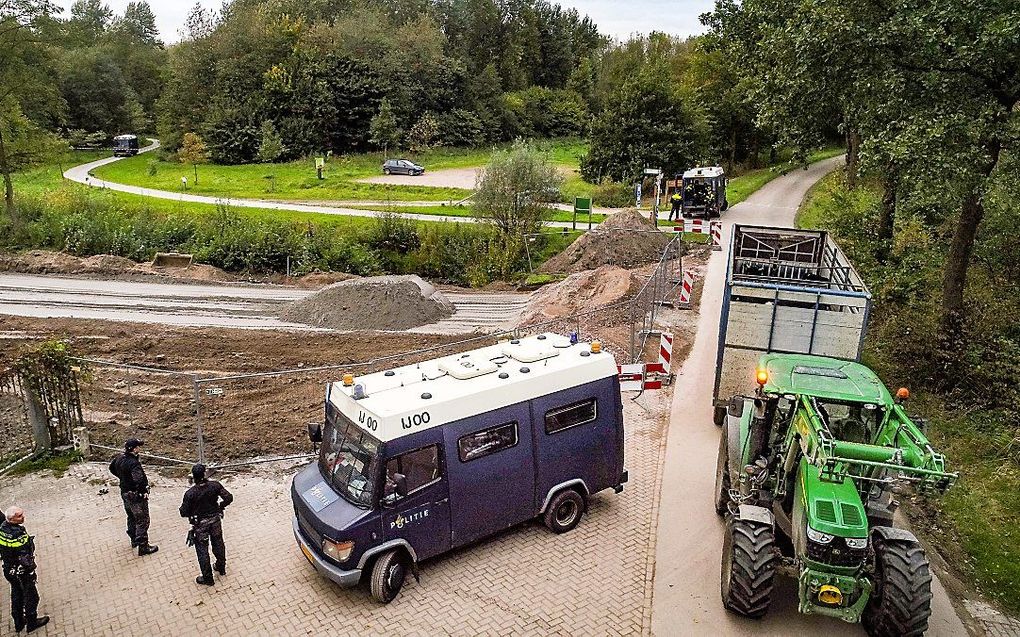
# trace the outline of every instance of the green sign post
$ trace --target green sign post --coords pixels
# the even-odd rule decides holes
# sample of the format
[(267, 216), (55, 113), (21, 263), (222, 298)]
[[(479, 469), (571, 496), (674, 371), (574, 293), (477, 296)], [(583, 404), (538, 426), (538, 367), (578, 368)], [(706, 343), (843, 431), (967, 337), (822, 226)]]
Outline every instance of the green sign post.
[(575, 197), (573, 213), (572, 229), (576, 231), (576, 227), (578, 214), (586, 214), (588, 217), (588, 229), (591, 230), (592, 226), (592, 197)]

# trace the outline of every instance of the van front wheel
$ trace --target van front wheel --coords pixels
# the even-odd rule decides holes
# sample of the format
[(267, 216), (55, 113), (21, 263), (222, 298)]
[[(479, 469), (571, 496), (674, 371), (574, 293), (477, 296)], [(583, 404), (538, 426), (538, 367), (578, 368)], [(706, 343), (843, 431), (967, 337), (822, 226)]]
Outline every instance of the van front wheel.
[(579, 493), (571, 489), (567, 489), (557, 494), (550, 503), (544, 515), (544, 523), (549, 529), (558, 534), (568, 532), (577, 526), (585, 509), (585, 498)]
[(403, 554), (396, 549), (385, 553), (376, 560), (371, 573), (370, 587), (373, 598), (382, 603), (389, 603), (399, 594), (407, 574), (407, 567)]

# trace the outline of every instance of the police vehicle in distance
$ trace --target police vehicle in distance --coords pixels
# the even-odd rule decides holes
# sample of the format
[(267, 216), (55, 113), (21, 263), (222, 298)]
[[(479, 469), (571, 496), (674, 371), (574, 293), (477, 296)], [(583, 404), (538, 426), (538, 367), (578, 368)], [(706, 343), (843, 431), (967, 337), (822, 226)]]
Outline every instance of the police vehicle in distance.
[(681, 211), (684, 217), (719, 217), (728, 207), (728, 202), (726, 198), (726, 187), (727, 181), (723, 168), (719, 167), (701, 167), (691, 169), (683, 173), (680, 185), (682, 198)]
[(114, 136), (114, 156), (122, 156), (124, 157), (137, 155), (139, 151), (139, 142), (136, 135), (128, 134)]
[(409, 570), (417, 577), (418, 563), (539, 516), (556, 533), (568, 532), (578, 524), (592, 494), (611, 488), (620, 493), (626, 480), (622, 405), (615, 359), (596, 342), (589, 344), (553, 334), (542, 334), (356, 378), (350, 375), (327, 386), (324, 426), (309, 426), (311, 440), (322, 443), (318, 462), (303, 469), (292, 481), (293, 531), (302, 553), (322, 575), (347, 588), (367, 579), (374, 598), (387, 603), (398, 594)]

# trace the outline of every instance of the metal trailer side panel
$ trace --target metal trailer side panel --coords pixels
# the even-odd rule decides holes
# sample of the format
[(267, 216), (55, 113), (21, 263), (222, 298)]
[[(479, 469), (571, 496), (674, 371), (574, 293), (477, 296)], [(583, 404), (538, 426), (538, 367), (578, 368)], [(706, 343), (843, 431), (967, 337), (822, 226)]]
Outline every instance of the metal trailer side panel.
[[(714, 397), (716, 405), (722, 404), (734, 395), (749, 394), (754, 388), (755, 367), (761, 355), (770, 352), (810, 354), (850, 360), (859, 360), (870, 312), (871, 297), (862, 279), (832, 239), (826, 233), (773, 228), (760, 228), (761, 243), (754, 236), (754, 227), (735, 226), (731, 239), (720, 324)], [(814, 252), (815, 266), (804, 261), (805, 253), (798, 248), (790, 251), (800, 268), (776, 268), (780, 276), (744, 276), (736, 272), (734, 266), (738, 251), (738, 241), (762, 246), (767, 254), (767, 241), (778, 235), (788, 235), (796, 242), (801, 234), (806, 242), (823, 239), (819, 249)], [(783, 280), (781, 272), (790, 272), (795, 276), (811, 270), (816, 276)], [(751, 258), (767, 264), (768, 259), (755, 254)]]

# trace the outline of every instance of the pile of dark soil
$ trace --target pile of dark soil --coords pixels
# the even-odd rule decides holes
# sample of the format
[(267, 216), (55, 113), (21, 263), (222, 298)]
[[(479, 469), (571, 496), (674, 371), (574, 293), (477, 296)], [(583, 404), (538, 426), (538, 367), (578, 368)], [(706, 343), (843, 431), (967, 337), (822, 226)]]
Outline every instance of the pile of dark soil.
[(452, 315), (454, 311), (452, 303), (429, 283), (414, 275), (406, 276), (383, 276), (354, 279), (329, 285), (318, 292), (288, 305), (279, 315), (282, 320), (338, 330), (403, 330), (433, 323)]
[(547, 273), (571, 273), (595, 269), (604, 265), (614, 265), (629, 269), (656, 262), (661, 258), (664, 249), (673, 237), (672, 233), (657, 231), (652, 221), (633, 208), (612, 215), (592, 231), (581, 236), (565, 250), (542, 265), (539, 271)]

